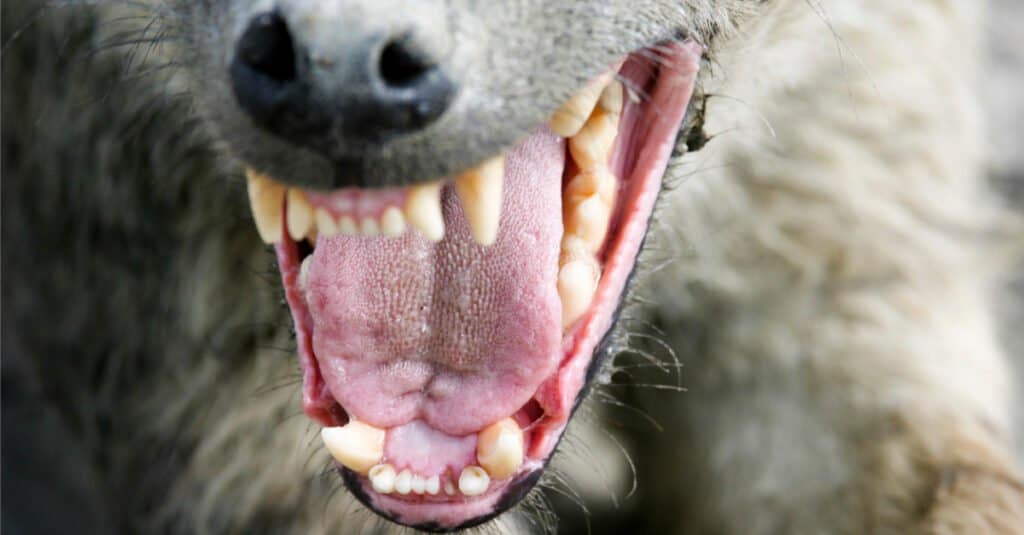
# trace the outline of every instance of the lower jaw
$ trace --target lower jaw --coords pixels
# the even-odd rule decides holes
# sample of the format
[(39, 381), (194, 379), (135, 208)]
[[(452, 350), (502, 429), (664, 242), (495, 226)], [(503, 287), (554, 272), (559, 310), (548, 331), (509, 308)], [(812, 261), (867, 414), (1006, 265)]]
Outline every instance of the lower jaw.
[[(637, 93), (646, 92), (644, 104), (627, 104), (620, 130), (625, 139), (617, 142), (610, 166), (620, 183), (618, 199), (600, 257), (603, 272), (588, 310), (563, 332), (561, 356), (554, 373), (539, 385), (529, 402), (513, 415), (527, 433), (523, 466), (511, 477), (493, 482), (485, 493), (474, 497), (457, 497), (381, 494), (374, 491), (365, 476), (341, 467), (346, 486), (367, 506), (395, 522), (429, 531), (448, 531), (479, 524), (513, 505), (531, 489), (541, 475), (586, 387), (607, 356), (602, 346), (614, 322), (618, 308), (634, 268), (660, 188), (662, 174), (675, 146), (676, 134), (686, 111), (700, 57), (700, 48), (688, 42), (669, 45), (671, 52), (661, 61), (659, 75), (650, 75), (651, 62), (643, 56), (633, 55), (619, 73)], [(326, 426), (341, 426), (349, 422), (349, 415), (337, 401), (321, 375), (320, 362), (312, 349), (313, 322), (298, 283), (301, 261), (301, 244), (290, 239), (286, 229), (276, 248), (287, 297), (294, 318), (304, 378), (303, 402), (308, 416)], [(571, 178), (572, 168), (565, 170)]]

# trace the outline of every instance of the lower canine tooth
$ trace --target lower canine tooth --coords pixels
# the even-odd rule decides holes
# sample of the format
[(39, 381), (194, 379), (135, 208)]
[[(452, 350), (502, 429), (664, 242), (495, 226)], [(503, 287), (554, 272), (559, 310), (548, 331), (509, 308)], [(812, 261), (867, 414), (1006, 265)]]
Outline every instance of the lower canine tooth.
[(486, 492), (490, 482), (490, 478), (486, 471), (478, 466), (468, 466), (462, 470), (458, 481), (459, 490), (463, 495), (470, 496), (478, 496)]
[(334, 459), (347, 468), (355, 472), (365, 475), (374, 465), (378, 464), (383, 456), (383, 451), (386, 431), (358, 421), (351, 421), (347, 425), (339, 427), (329, 427), (322, 429), (321, 433), (323, 441)]
[(406, 203), (405, 214), (410, 224), (429, 240), (435, 242), (439, 241), (443, 238), (445, 227), (440, 201), (442, 182), (438, 182), (412, 187), (409, 191)]
[(395, 486), (396, 474), (394, 468), (389, 464), (380, 464), (371, 468), (368, 474), (373, 490), (382, 494), (387, 494), (393, 491)]
[(491, 245), (496, 240), (500, 218), (505, 157), (501, 155), (493, 158), (455, 178), (455, 185), (474, 238), (481, 245)]
[(286, 191), (285, 187), (271, 179), (248, 168), (246, 172), (249, 201), (260, 238), (267, 244), (271, 244), (280, 240), (282, 236), (282, 213)]
[(405, 229), (405, 221), (404, 217), (397, 207), (391, 207), (386, 208), (381, 217), (380, 229), (382, 234), (386, 236), (397, 236), (402, 234)]
[(394, 490), (402, 495), (407, 495), (412, 489), (411, 485), (412, 483), (412, 474), (407, 468), (398, 474), (394, 483)]
[(567, 328), (582, 316), (590, 306), (597, 288), (600, 275), (596, 260), (589, 261), (581, 259), (570, 261), (562, 266), (559, 272), (557, 287), (562, 303), (562, 312), (563, 328)]
[(512, 475), (521, 465), (523, 461), (524, 438), (522, 430), (513, 418), (507, 418), (489, 426), (478, 434), (477, 451), (477, 460), (493, 479), (504, 479)]
[(293, 188), (288, 190), (287, 199), (287, 222), (289, 234), (293, 240), (297, 241), (301, 240), (307, 236), (313, 225), (313, 211), (306, 198), (305, 194), (299, 189)]

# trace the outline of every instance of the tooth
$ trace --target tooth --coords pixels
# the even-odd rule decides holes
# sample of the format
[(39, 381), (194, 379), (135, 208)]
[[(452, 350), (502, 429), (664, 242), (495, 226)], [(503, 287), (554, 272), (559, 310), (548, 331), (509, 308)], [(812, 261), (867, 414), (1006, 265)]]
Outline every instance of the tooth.
[(612, 80), (604, 89), (599, 100), (599, 106), (608, 113), (615, 116), (619, 116), (623, 110), (624, 100), (624, 92), (622, 83), (617, 80)]
[(449, 478), (447, 476), (443, 483), (443, 489), (446, 495), (451, 496), (455, 495), (456, 490), (453, 481)]
[(594, 112), (580, 131), (568, 140), (569, 149), (573, 159), (580, 169), (585, 171), (607, 166), (611, 157), (617, 132), (617, 125), (618, 117), (599, 109)]
[(386, 431), (358, 421), (350, 421), (347, 425), (339, 427), (326, 427), (321, 430), (322, 439), (331, 454), (339, 463), (353, 471), (365, 475), (371, 467), (379, 463), (382, 457)]
[(251, 207), (258, 232), (264, 242), (268, 244), (276, 243), (282, 236), (282, 214), (284, 199), (286, 191), (285, 187), (271, 179), (248, 168), (247, 173), (248, 193)]
[(402, 495), (407, 495), (411, 491), (412, 475), (408, 468), (400, 472), (397, 476), (394, 483), (394, 490)]
[(426, 480), (422, 477), (418, 475), (413, 475), (411, 479), (411, 491), (416, 494), (423, 494), (425, 490)]
[(373, 490), (382, 494), (387, 494), (393, 492), (395, 486), (396, 474), (394, 468), (389, 464), (378, 464), (370, 469), (368, 474)]
[(313, 210), (308, 201), (304, 193), (300, 190), (295, 188), (288, 189), (287, 200), (287, 222), (289, 234), (293, 240), (298, 241), (306, 237), (309, 233), (313, 225), (314, 220)]
[(440, 490), (440, 480), (439, 476), (435, 474), (426, 480), (425, 485), (425, 493), (432, 495), (437, 495)]
[(521, 466), (523, 459), (523, 432), (517, 423), (510, 417), (490, 425), (478, 434), (477, 459), (481, 467), (494, 479), (504, 479), (512, 475)]
[(565, 207), (573, 206), (596, 193), (607, 206), (613, 207), (619, 184), (614, 174), (607, 167), (603, 166), (596, 169), (578, 174), (567, 184), (563, 193)]
[(591, 82), (556, 110), (549, 122), (549, 128), (559, 136), (566, 138), (576, 135), (590, 116), (604, 88), (612, 79), (614, 72), (609, 71)]
[(594, 195), (584, 199), (573, 206), (567, 206), (567, 212), (565, 216), (565, 233), (573, 235), (582, 239), (591, 253), (597, 253), (603, 244), (608, 228), (611, 215), (611, 208), (601, 200), (599, 196)]
[(300, 266), (300, 270), (298, 280), (298, 284), (299, 288), (305, 290), (307, 286), (308, 278), (308, 273), (311, 262), (312, 255), (308, 255), (303, 260)]
[(405, 215), (411, 225), (417, 229), (425, 237), (429, 240), (435, 242), (439, 241), (443, 238), (445, 227), (440, 201), (442, 182), (437, 182), (413, 187), (409, 190), (405, 210)]
[(332, 215), (325, 208), (318, 208), (314, 211), (318, 232), (319, 234), (329, 238), (337, 235), (340, 231), (338, 224)]
[(597, 288), (600, 274), (595, 258), (591, 262), (582, 259), (571, 261), (563, 265), (559, 271), (557, 287), (562, 303), (562, 320), (563, 328), (569, 327), (584, 314), (592, 301)]
[(397, 236), (402, 234), (405, 229), (405, 219), (401, 212), (397, 207), (391, 206), (384, 211), (381, 217), (380, 229), (382, 234), (386, 236)]
[(497, 237), (501, 208), (502, 188), (504, 169), (504, 155), (494, 157), (475, 168), (457, 177), (455, 184), (474, 239), (480, 244), (485, 246), (493, 244)]
[(490, 477), (484, 469), (478, 466), (468, 466), (462, 470), (459, 479), (458, 486), (461, 493), (467, 496), (477, 496), (486, 492), (490, 482)]
[(360, 233), (364, 236), (375, 236), (379, 234), (380, 230), (377, 221), (372, 217), (367, 217), (362, 220), (360, 227)]
[(359, 233), (358, 227), (356, 225), (355, 221), (352, 216), (345, 215), (340, 218), (338, 225), (338, 232), (344, 235), (355, 235)]

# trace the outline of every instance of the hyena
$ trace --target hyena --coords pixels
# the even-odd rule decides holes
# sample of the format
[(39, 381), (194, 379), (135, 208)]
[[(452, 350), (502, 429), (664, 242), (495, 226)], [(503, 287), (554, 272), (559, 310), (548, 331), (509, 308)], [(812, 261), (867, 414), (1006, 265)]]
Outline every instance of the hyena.
[[(1015, 452), (1013, 361), (1000, 343), (996, 299), (1024, 236), (1020, 221), (985, 179), (982, 113), (984, 6), (969, 0), (517, 0), (179, 0), (50, 4), (12, 0), (3, 12), (3, 524), (6, 532), (352, 533), (389, 531), (398, 524), (429, 531), (453, 531), (487, 523), (495, 530), (671, 533), (1020, 533), (1024, 530), (1024, 484)], [(551, 462), (561, 442), (576, 461)], [(577, 500), (586, 513), (567, 513), (559, 504)], [(622, 503), (601, 498), (601, 480)]]

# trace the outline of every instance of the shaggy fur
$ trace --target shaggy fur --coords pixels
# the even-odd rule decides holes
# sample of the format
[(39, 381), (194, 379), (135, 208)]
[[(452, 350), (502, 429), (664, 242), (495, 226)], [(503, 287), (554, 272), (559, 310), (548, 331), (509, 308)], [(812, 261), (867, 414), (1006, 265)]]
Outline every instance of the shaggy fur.
[[(633, 410), (586, 409), (548, 492), (562, 530), (601, 533), (1019, 533), (1024, 525), (1024, 483), (1011, 447), (1017, 394), (1009, 354), (999, 343), (995, 301), (1024, 237), (1021, 225), (985, 181), (981, 7), (969, 0), (865, 1), (774, 0), (757, 5), (691, 1), (710, 51), (690, 126), (711, 138), (701, 149), (673, 161), (632, 306), (619, 330), (625, 354), (604, 377), (623, 375), (672, 392), (611, 384), (595, 393), (598, 402), (623, 397)], [(296, 360), (274, 266), (253, 231), (237, 166), (195, 117), (193, 79), (166, 62), (190, 58), (132, 43), (159, 35), (174, 44), (188, 17), (149, 27), (152, 11), (106, 7), (43, 9), (40, 2), (13, 0), (3, 6), (3, 527), (5, 532), (368, 533), (390, 529), (345, 497), (311, 426), (301, 414)], [(526, 508), (487, 528), (495, 532), (553, 530), (554, 516)], [(607, 493), (627, 494), (630, 477), (617, 442), (623, 441), (637, 467), (638, 490), (615, 508)], [(564, 479), (585, 496), (591, 521), (565, 498)], [(999, 175), (1013, 185), (1013, 158), (999, 158)], [(537, 96), (536, 110), (551, 108), (564, 94)], [(657, 433), (636, 414), (649, 414), (664, 430)]]

